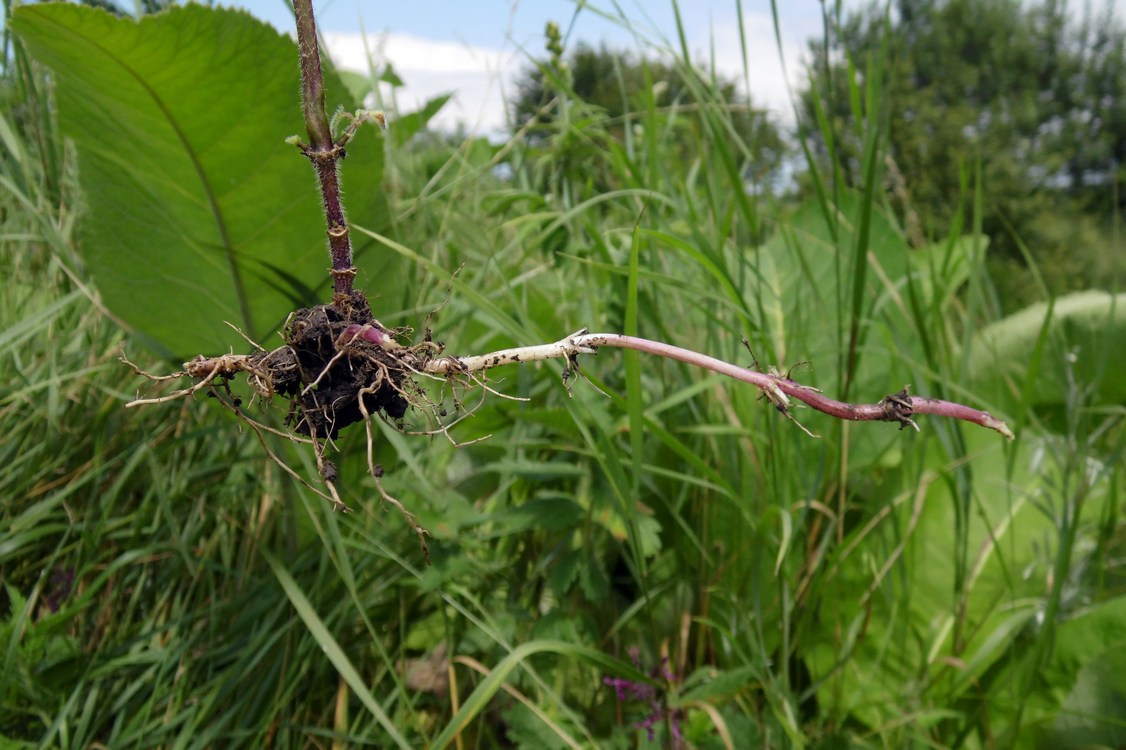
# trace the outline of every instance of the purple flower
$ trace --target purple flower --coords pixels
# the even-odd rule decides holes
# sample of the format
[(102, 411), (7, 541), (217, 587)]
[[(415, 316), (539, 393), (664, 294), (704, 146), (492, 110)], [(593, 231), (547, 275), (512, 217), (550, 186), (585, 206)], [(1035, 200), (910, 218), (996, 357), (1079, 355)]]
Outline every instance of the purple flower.
[(68, 599), (72, 591), (75, 573), (73, 568), (55, 568), (52, 572), (48, 584), (47, 591), (42, 598), (52, 613), (56, 613), (64, 600)]
[(617, 678), (603, 677), (603, 684), (614, 688), (618, 700), (624, 702), (650, 702), (656, 698), (656, 690), (655, 686), (644, 683), (635, 682), (624, 678)]
[[(639, 682), (623, 678), (603, 677), (603, 684), (613, 688), (619, 701), (623, 703), (642, 703), (648, 708), (648, 714), (640, 721), (633, 724), (636, 728), (645, 730), (650, 742), (655, 738), (654, 726), (668, 718), (673, 742), (672, 747), (682, 747), (682, 736), (680, 730), (681, 709), (675, 708), (671, 709), (666, 706), (666, 689), (660, 689), (657, 685)], [(652, 678), (663, 680), (667, 685), (671, 686), (680, 681), (679, 677), (666, 667), (668, 661), (667, 656), (654, 668), (646, 673)], [(635, 646), (629, 650), (630, 659), (638, 669), (642, 670), (638, 650)]]

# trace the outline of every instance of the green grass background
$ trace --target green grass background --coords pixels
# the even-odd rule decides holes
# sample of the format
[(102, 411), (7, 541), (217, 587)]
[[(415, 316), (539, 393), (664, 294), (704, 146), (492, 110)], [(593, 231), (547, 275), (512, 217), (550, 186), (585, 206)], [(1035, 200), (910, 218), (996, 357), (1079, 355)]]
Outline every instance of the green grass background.
[[(432, 328), (453, 354), (552, 341), (579, 328), (640, 334), (750, 365), (743, 337), (763, 364), (813, 363), (794, 376), (833, 395), (869, 402), (902, 388), (983, 407), (1006, 419), (1019, 436), (1013, 443), (973, 426), (927, 418), (918, 434), (885, 424), (841, 424), (805, 409), (795, 415), (821, 439), (809, 439), (749, 389), (678, 364), (610, 351), (581, 360), (585, 377), (567, 394), (556, 362), (495, 372), (490, 387), (524, 401), (460, 394), (471, 414), (450, 431), (456, 441), (401, 433), (379, 422), (377, 451), (387, 486), (433, 534), (428, 567), (410, 531), (364, 477), (363, 432), (342, 436), (337, 457), (351, 514), (340, 515), (272, 464), (256, 438), (205, 397), (128, 411), (123, 404), (148, 387), (116, 360), (123, 349), (155, 369), (170, 366), (124, 334), (99, 295), (82, 222), (93, 222), (78, 153), (60, 133), (48, 76), (17, 43), (4, 74), (0, 167), (4, 288), (0, 308), (0, 741), (7, 747), (817, 747), (1116, 747), (1126, 741), (1126, 633), (1121, 506), (1123, 312), (1108, 290), (1056, 301), (1002, 319), (977, 221), (989, 193), (967, 164), (965, 188), (976, 206), (930, 246), (912, 250), (881, 198), (884, 99), (877, 76), (851, 83), (863, 130), (865, 184), (847, 191), (810, 155), (810, 195), (800, 201), (745, 189), (747, 147), (732, 127), (730, 109), (700, 77), (690, 102), (650, 106), (626, 125), (573, 98), (559, 73), (553, 122), (517, 133), (507, 144), (390, 135), (384, 142), (387, 223), (355, 227), (398, 270), (360, 275), (383, 322)], [(309, 454), (270, 437), (268, 447), (303, 475), (316, 475)], [(211, 310), (153, 306), (152, 316), (211, 316)], [(629, 681), (627, 701), (618, 698), (610, 680)]]

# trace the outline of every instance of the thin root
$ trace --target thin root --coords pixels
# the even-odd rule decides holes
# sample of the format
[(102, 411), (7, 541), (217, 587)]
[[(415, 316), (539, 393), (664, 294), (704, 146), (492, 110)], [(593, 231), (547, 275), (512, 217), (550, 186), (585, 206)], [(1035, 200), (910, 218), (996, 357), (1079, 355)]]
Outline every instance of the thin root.
[(429, 532), (417, 522), (413, 514), (406, 510), (402, 503), (387, 492), (383, 486), (381, 479), (383, 472), (382, 467), (374, 463), (374, 442), (371, 416), (364, 403), (363, 396), (376, 391), (383, 374), (373, 383), (360, 390), (358, 397), (358, 402), (363, 415), (366, 435), (366, 455), (369, 473), (373, 480), (383, 500), (397, 508), (407, 523), (419, 538), (420, 545), (428, 566), (431, 562), (428, 545), (426, 541)]
[[(188, 388), (182, 389), (161, 397), (136, 399), (126, 404), (126, 408), (131, 408), (136, 406), (163, 403), (189, 396), (209, 386), (220, 374), (224, 374), (218, 362), (213, 369), (201, 380)], [(137, 371), (141, 374), (156, 380), (163, 380), (175, 377), (183, 377), (190, 373), (185, 372), (172, 376), (150, 376), (142, 371)]]

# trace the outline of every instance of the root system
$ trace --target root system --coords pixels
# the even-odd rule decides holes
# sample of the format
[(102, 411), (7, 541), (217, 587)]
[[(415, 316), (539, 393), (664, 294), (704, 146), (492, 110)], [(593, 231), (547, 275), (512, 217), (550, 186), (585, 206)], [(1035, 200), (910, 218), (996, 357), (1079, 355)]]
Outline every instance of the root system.
[(362, 293), (354, 292), (344, 304), (322, 305), (294, 311), (283, 333), (286, 346), (251, 356), (248, 363), (252, 370), (252, 383), (262, 394), (287, 396), (291, 403), (288, 425), (299, 435), (333, 439), (346, 427), (381, 412), (398, 423), (409, 409), (406, 394), (419, 390), (411, 378), (410, 365), (402, 359), (411, 350), (391, 345), (393, 340), (375, 319)]
[[(328, 304), (299, 309), (291, 313), (282, 333), (284, 345), (269, 351), (250, 340), (256, 352), (208, 357), (201, 355), (186, 363), (183, 371), (167, 376), (154, 376), (125, 360), (137, 373), (155, 381), (186, 377), (196, 380), (192, 386), (160, 397), (134, 400), (130, 406), (158, 403), (183, 398), (205, 389), (253, 429), (269, 456), (288, 473), (344, 511), (348, 510), (337, 489), (338, 474), (335, 465), (325, 457), (326, 446), (350, 425), (363, 421), (367, 436), (367, 465), (380, 496), (398, 509), (418, 536), (427, 558), (426, 530), (382, 485), (383, 468), (374, 461), (374, 440), (370, 418), (381, 415), (402, 430), (402, 420), (411, 406), (421, 407), (427, 413), (438, 413), (415, 379), (441, 348), (427, 340), (416, 346), (403, 346), (374, 318), (364, 293), (355, 291)], [(311, 445), (327, 494), (308, 483), (292, 468), (284, 464), (263, 439), (266, 432)], [(244, 372), (248, 383), (264, 402), (280, 396), (289, 402), (285, 431), (274, 429), (247, 414), (240, 399), (231, 392), (230, 380)]]

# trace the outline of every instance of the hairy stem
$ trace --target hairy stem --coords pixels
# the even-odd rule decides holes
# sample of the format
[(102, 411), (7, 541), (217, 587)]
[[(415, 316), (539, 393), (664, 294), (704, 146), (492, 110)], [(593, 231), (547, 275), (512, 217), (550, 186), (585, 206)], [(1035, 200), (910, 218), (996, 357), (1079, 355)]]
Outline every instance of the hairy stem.
[(840, 419), (855, 421), (891, 421), (913, 426), (912, 415), (927, 414), (965, 420), (994, 430), (1012, 440), (1013, 434), (1005, 423), (986, 412), (960, 404), (936, 399), (907, 395), (906, 390), (888, 396), (874, 404), (854, 404), (831, 399), (815, 389), (778, 375), (738, 366), (697, 352), (663, 343), (622, 334), (590, 333), (583, 330), (554, 343), (509, 349), (470, 357), (444, 357), (431, 360), (423, 367), (426, 373), (441, 375), (473, 372), (509, 364), (563, 357), (572, 362), (579, 354), (594, 354), (602, 346), (626, 348), (677, 360), (731, 377), (759, 388), (779, 410), (788, 415), (788, 398), (796, 399), (819, 411)]
[(343, 147), (334, 141), (325, 107), (325, 95), (319, 48), (311, 0), (293, 0), (296, 22), (302, 83), (302, 97), (305, 122), (310, 144), (301, 146), (302, 152), (312, 161), (320, 185), (326, 220), (334, 283), (334, 302), (339, 302), (352, 294), (355, 272), (348, 228), (341, 200), (338, 163), (345, 155)]
[[(687, 349), (638, 337), (608, 333), (590, 333), (584, 329), (553, 343), (512, 348), (474, 356), (428, 358), (420, 353), (432, 351), (433, 345), (404, 347), (397, 344), (383, 331), (372, 326), (358, 327), (341, 338), (343, 346), (361, 338), (392, 355), (408, 370), (436, 376), (459, 376), (503, 366), (552, 359), (567, 359), (566, 375), (576, 372), (578, 356), (596, 354), (599, 347), (626, 348), (673, 359), (722, 374), (758, 388), (777, 410), (793, 420), (789, 407), (791, 398), (838, 419), (853, 421), (888, 421), (919, 429), (911, 417), (924, 414), (963, 420), (991, 429), (1010, 439), (1015, 437), (1006, 424), (988, 413), (965, 405), (933, 398), (908, 395), (906, 389), (886, 396), (877, 403), (855, 404), (829, 398), (816, 389), (775, 373), (746, 368)], [(254, 381), (268, 384), (269, 380), (254, 363), (254, 356), (229, 354), (218, 357), (199, 357), (186, 363), (183, 371), (163, 379), (186, 376), (199, 380), (194, 386), (160, 398), (134, 400), (127, 407), (167, 401), (194, 394), (219, 377), (229, 377), (239, 372), (247, 372)], [(258, 390), (270, 396), (270, 387), (259, 385)]]

